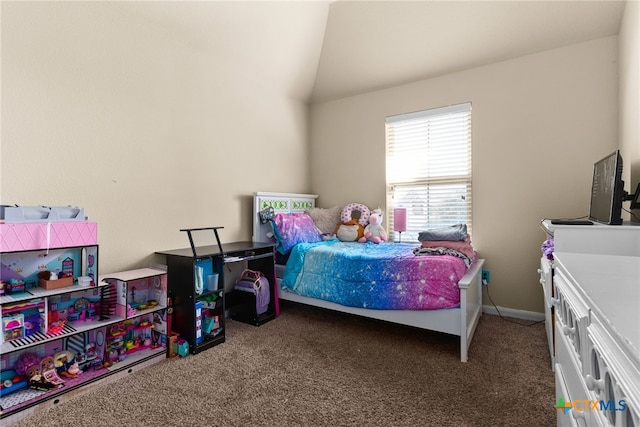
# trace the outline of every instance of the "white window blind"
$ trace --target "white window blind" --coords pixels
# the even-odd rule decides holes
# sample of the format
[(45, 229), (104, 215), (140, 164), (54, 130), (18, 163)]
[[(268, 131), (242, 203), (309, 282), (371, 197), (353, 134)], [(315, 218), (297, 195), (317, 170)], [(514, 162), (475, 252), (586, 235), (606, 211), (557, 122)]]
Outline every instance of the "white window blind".
[(398, 233), (393, 233), (393, 208), (400, 207), (407, 209), (407, 230), (402, 233), (402, 241), (417, 241), (419, 232), (431, 228), (443, 227), (458, 224), (466, 224), (471, 235), (472, 198), (471, 103), (456, 105), (388, 117), (386, 119), (386, 149), (387, 215), (390, 230), (387, 231), (398, 240)]

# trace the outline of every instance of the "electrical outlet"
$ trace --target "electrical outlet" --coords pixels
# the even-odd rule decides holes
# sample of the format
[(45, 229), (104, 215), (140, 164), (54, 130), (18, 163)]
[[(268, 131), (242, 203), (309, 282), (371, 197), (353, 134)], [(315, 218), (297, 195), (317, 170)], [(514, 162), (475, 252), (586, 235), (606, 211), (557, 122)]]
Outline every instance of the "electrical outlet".
[(482, 279), (483, 285), (488, 285), (486, 284), (490, 283), (490, 271), (488, 270), (482, 270)]

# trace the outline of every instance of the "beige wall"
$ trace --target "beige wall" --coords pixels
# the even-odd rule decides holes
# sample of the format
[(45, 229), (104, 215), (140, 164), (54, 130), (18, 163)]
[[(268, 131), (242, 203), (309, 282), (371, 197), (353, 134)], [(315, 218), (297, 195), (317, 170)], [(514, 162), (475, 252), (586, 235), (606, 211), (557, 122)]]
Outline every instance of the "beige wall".
[(593, 162), (617, 149), (617, 37), (609, 37), (453, 74), (312, 106), (311, 111), (311, 190), (320, 196), (320, 205), (327, 206), (355, 201), (377, 206), (385, 204), (385, 175), (384, 120), (386, 116), (470, 101), (473, 106), (473, 242), (480, 255), (487, 260), (485, 267), (491, 271), (491, 296), (497, 305), (522, 310), (542, 312), (542, 294), (537, 273), (541, 244), (545, 237), (539, 226), (541, 218), (576, 217), (587, 215)]
[[(224, 241), (251, 240), (251, 193), (257, 191), (308, 192), (307, 155), (307, 105), (277, 92), (254, 71), (176, 42), (157, 30), (100, 2), (2, 2), (2, 143), (0, 200), (3, 204), (38, 205), (71, 205), (84, 207), (90, 219), (98, 222), (100, 253), (100, 274), (145, 265), (154, 251), (188, 246), (187, 236), (178, 229), (190, 227), (224, 226), (221, 235)], [(268, 173), (267, 165), (285, 165)]]
[[(179, 228), (222, 225), (224, 241), (250, 239), (250, 194), (254, 191), (311, 192), (320, 194), (323, 207), (353, 201), (384, 206), (384, 116), (468, 101), (473, 102), (474, 174), (474, 243), (492, 272), (491, 295), (498, 305), (524, 310), (543, 311), (536, 270), (543, 234), (537, 226), (542, 217), (582, 216), (587, 212), (591, 163), (617, 147), (618, 128), (626, 169), (634, 184), (639, 180), (638, 107), (638, 2), (628, 2), (617, 52), (617, 37), (607, 38), (411, 84), (312, 106), (310, 117), (305, 104), (275, 91), (252, 70), (176, 42), (155, 29), (109, 8), (108, 3), (46, 2), (2, 2), (2, 87), (0, 181), (0, 202), (6, 204), (82, 205), (91, 219), (99, 222), (100, 273), (146, 265), (153, 251), (186, 246), (186, 237)], [(306, 173), (309, 152), (313, 157), (310, 176)], [(266, 165), (283, 165), (265, 173)]]
[[(640, 181), (640, 119), (640, 60), (640, 1), (627, 1), (619, 37), (619, 54), (618, 58), (619, 70), (619, 106), (620, 112), (619, 117), (620, 149), (624, 160), (623, 177), (627, 191), (633, 192)], [(623, 219), (633, 219), (629, 214), (623, 211)], [(640, 208), (633, 212), (640, 219)], [(624, 203), (623, 207), (628, 209), (629, 205)]]

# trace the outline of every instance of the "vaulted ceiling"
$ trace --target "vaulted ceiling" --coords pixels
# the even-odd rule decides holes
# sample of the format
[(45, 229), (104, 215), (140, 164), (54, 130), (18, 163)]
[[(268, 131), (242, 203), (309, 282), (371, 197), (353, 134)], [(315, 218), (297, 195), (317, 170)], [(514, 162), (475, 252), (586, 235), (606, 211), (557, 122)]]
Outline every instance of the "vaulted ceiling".
[(614, 35), (618, 33), (626, 2), (614, 0), (592, 1), (526, 1), (522, 0), (504, 1), (473, 0), (469, 1), (301, 1), (175, 1), (113, 2), (125, 13), (136, 16), (182, 42), (234, 61), (251, 69), (296, 98), (311, 102), (320, 102), (419, 80), (598, 38)]

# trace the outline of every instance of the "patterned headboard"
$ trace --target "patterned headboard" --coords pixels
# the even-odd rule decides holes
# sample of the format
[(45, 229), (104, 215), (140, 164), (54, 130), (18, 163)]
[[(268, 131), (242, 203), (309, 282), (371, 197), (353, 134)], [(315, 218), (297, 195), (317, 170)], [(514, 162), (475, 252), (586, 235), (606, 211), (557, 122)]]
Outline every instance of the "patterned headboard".
[(310, 194), (284, 193), (254, 192), (253, 217), (253, 231), (252, 240), (260, 242), (272, 241), (272, 228), (270, 223), (262, 224), (260, 220), (259, 212), (270, 207), (274, 208), (274, 213), (301, 213), (308, 209), (315, 207), (315, 203), (318, 196)]

